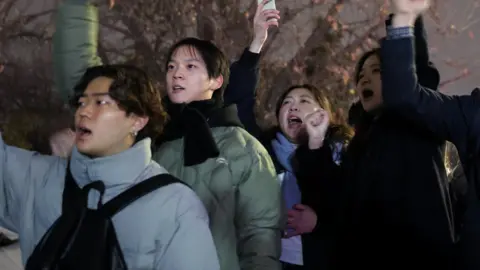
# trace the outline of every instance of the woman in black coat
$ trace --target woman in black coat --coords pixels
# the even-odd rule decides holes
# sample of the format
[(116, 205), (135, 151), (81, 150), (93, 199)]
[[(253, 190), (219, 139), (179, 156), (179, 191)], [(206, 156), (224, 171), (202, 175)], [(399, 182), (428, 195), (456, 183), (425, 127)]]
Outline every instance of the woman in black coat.
[(382, 77), (387, 78), (383, 83), (383, 92), (385, 103), (388, 109), (400, 115), (415, 124), (423, 127), (440, 139), (450, 141), (456, 146), (465, 174), (467, 182), (466, 194), (462, 201), (465, 210), (457, 212), (456, 219), (461, 224), (457, 229), (459, 240), (456, 246), (456, 256), (454, 269), (480, 269), (480, 260), (478, 254), (480, 247), (480, 121), (480, 106), (479, 91), (475, 90), (468, 96), (448, 96), (431, 90), (422, 86), (414, 74), (415, 66), (415, 50), (413, 44), (414, 40), (411, 34), (410, 20), (422, 12), (414, 6), (423, 4), (425, 9), (429, 7), (423, 1), (408, 4), (404, 4), (403, 9), (413, 8), (412, 12), (404, 9), (401, 14), (395, 15), (394, 24), (391, 31), (405, 33), (384, 41), (382, 45)]
[[(365, 113), (356, 126), (356, 133), (343, 157), (342, 166), (337, 166), (332, 160), (328, 141), (321, 147), (314, 148), (306, 146), (301, 147), (297, 150), (296, 159), (299, 165), (299, 178), (316, 176), (317, 182), (318, 198), (323, 200), (321, 211), (317, 212), (319, 223), (330, 231), (335, 240), (333, 269), (363, 268), (368, 269), (450, 269), (454, 239), (453, 213), (448, 190), (448, 182), (443, 160), (444, 141), (422, 126), (414, 123), (383, 106), (382, 88), (381, 63), (380, 48), (367, 53), (358, 63), (356, 76), (357, 88)], [(426, 55), (423, 64), (427, 69), (418, 77), (438, 74), (430, 64)]]

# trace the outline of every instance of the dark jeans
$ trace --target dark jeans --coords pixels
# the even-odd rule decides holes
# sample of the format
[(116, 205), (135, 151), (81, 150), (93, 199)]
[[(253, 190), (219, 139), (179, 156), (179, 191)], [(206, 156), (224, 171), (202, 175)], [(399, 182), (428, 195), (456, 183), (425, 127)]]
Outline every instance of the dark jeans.
[(285, 270), (303, 270), (305, 269), (304, 266), (291, 264), (286, 263), (282, 262), (282, 267), (283, 265), (282, 269)]

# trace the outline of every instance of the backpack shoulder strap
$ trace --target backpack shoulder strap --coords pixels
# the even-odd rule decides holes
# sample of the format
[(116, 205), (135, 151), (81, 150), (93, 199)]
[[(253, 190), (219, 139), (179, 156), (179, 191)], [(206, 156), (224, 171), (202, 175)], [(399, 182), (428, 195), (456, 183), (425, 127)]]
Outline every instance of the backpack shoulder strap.
[(68, 160), (66, 170), (64, 187), (62, 199), (62, 213), (64, 213), (73, 206), (81, 205), (79, 201), (79, 197), (78, 197), (81, 191), (80, 187), (78, 186), (73, 177), (70, 170), (70, 163)]
[(111, 217), (132, 203), (139, 198), (151, 192), (168, 185), (175, 183), (180, 183), (186, 185), (184, 182), (173, 176), (169, 174), (159, 174), (143, 181), (133, 186), (115, 197), (101, 207), (101, 210), (106, 216)]

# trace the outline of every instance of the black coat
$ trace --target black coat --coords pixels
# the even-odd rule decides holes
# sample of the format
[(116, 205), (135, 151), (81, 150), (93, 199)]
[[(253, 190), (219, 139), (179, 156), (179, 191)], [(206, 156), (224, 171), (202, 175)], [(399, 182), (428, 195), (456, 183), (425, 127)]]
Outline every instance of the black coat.
[[(415, 62), (417, 67), (416, 72), (420, 84), (431, 89), (436, 90), (440, 82), (440, 76), (438, 71), (430, 60), (429, 57), (427, 38), (427, 34), (424, 25), (422, 16), (419, 16), (415, 22), (414, 30), (415, 40)], [(366, 112), (364, 110), (360, 101), (353, 103), (349, 110), (348, 117), (348, 122), (351, 126), (355, 126), (360, 123), (365, 116)], [(387, 29), (391, 25), (392, 15), (390, 15), (386, 22)]]
[[(254, 110), (255, 102), (255, 91), (258, 80), (259, 55), (255, 55), (246, 49), (239, 60), (230, 66), (231, 73), (230, 80), (224, 96), (225, 103), (229, 104), (233, 103), (237, 105), (239, 118), (247, 131), (256, 137), (265, 147), (270, 154), (278, 175), (286, 171), (277, 160), (271, 145), (271, 141), (274, 137), (277, 130), (270, 130), (266, 132), (262, 132), (260, 128), (256, 123)], [(314, 232), (302, 235), (302, 244), (304, 268), (314, 270), (320, 269), (327, 270), (329, 245), (327, 244), (330, 235), (318, 225)], [(316, 208), (313, 205), (317, 203), (316, 196), (311, 194), (306, 191), (302, 191), (302, 199), (301, 203)]]
[[(324, 147), (316, 151), (310, 151), (304, 148), (299, 148), (296, 158), (300, 164), (298, 180), (315, 177), (318, 181), (308, 189), (316, 191), (316, 198), (323, 201), (315, 206), (320, 225), (335, 236), (331, 243), (334, 254), (331, 263), (332, 269), (348, 269), (352, 266), (369, 269), (428, 269), (448, 269), (453, 245), (453, 225), (446, 173), (443, 166), (438, 166), (443, 160), (441, 149), (442, 142), (433, 138), (431, 134), (402, 120), (393, 116), (376, 121), (363, 139), (357, 135), (351, 143), (340, 167), (332, 162), (330, 147)], [(386, 262), (395, 263), (387, 267)]]
[[(252, 57), (244, 58), (250, 54), (246, 50), (239, 63), (250, 63), (249, 65), (241, 64), (232, 65), (232, 77), (238, 78), (238, 80), (231, 80), (225, 94), (225, 100), (238, 104), (239, 115), (244, 125), (248, 131), (260, 138), (268, 150), (271, 150), (270, 143), (271, 136), (263, 136), (255, 122), (254, 113), (254, 84), (258, 79), (258, 65), (251, 65), (255, 62), (249, 61), (241, 61), (247, 59), (254, 59)], [(302, 239), (304, 263), (305, 269), (327, 269), (327, 265), (331, 256), (331, 246), (334, 241), (333, 235), (330, 230), (330, 227), (320, 222), (312, 233), (308, 234), (302, 235)], [(418, 70), (418, 76), (428, 85), (432, 87), (438, 86), (439, 78), (438, 72), (429, 61), (428, 54), (428, 49), (424, 27), (421, 18), (416, 23), (415, 32), (418, 53), (417, 57), (419, 69)], [(319, 200), (318, 191), (324, 187), (314, 185), (316, 178), (309, 174), (307, 169), (305, 173), (299, 172), (300, 176), (297, 176), (302, 194), (302, 203), (312, 207), (316, 212), (325, 200)], [(442, 142), (436, 141), (427, 148), (430, 153), (441, 154), (437, 147), (441, 147)], [(276, 164), (277, 172), (282, 173), (283, 169), (275, 160), (275, 155), (270, 151), (272, 158)], [(396, 130), (391, 127), (385, 127), (388, 133), (396, 134)], [(440, 172), (436, 175), (429, 176), (432, 179), (440, 179), (439, 175), (444, 175), (444, 172)], [(397, 136), (392, 136), (390, 142), (396, 142)], [(382, 131), (375, 131), (374, 134), (381, 134)], [(439, 163), (441, 159), (436, 159), (434, 163)], [(412, 127), (407, 125), (406, 130), (408, 130)], [(390, 21), (386, 21), (387, 27)], [(413, 155), (416, 155), (416, 151), (414, 151)], [(410, 139), (405, 139), (406, 142)]]
[[(451, 263), (455, 236), (453, 211), (448, 188), (448, 180), (444, 165), (444, 139), (438, 137), (423, 126), (416, 124), (409, 119), (387, 109), (383, 109), (376, 117), (362, 112), (356, 126), (356, 134), (345, 154), (342, 165), (337, 167), (332, 161), (329, 146), (316, 151), (310, 151), (303, 147), (298, 150), (296, 157), (300, 166), (297, 175), (298, 180), (316, 178), (316, 182), (304, 187), (305, 192), (311, 191), (321, 203), (316, 205), (316, 210), (321, 226), (334, 237), (330, 243), (332, 252), (330, 263), (331, 269), (350, 269), (354, 267), (370, 269), (449, 269)], [(421, 39), (416, 42), (418, 54), (416, 60), (418, 66), (417, 75), (425, 84), (436, 89), (439, 83), (438, 72), (428, 59), (428, 52), (426, 41)], [(426, 37), (422, 28), (423, 35), (416, 35), (416, 40)], [(382, 73), (382, 81), (388, 80)], [(403, 89), (394, 89), (400, 93)]]
[(438, 137), (452, 142), (456, 147), (465, 172), (468, 183), (467, 195), (464, 199), (465, 208), (463, 212), (457, 212), (456, 217), (462, 225), (456, 229), (460, 239), (456, 246), (457, 254), (455, 270), (480, 269), (480, 258), (478, 254), (480, 247), (480, 123), (480, 100), (476, 91), (468, 96), (448, 96), (423, 87), (418, 82), (413, 70), (415, 70), (414, 57), (415, 52), (412, 38), (404, 38), (397, 40), (385, 40), (382, 45), (382, 78), (384, 102), (389, 108), (412, 122), (424, 127)]

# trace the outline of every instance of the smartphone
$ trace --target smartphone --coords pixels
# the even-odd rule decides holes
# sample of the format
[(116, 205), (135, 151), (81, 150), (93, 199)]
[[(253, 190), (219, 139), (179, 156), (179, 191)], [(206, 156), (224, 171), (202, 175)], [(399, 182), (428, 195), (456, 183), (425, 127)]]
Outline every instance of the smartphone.
[[(273, 9), (277, 9), (276, 8), (275, 0), (271, 0), (265, 4), (263, 10)], [(258, 0), (258, 4), (260, 4), (264, 1), (262, 0)]]

